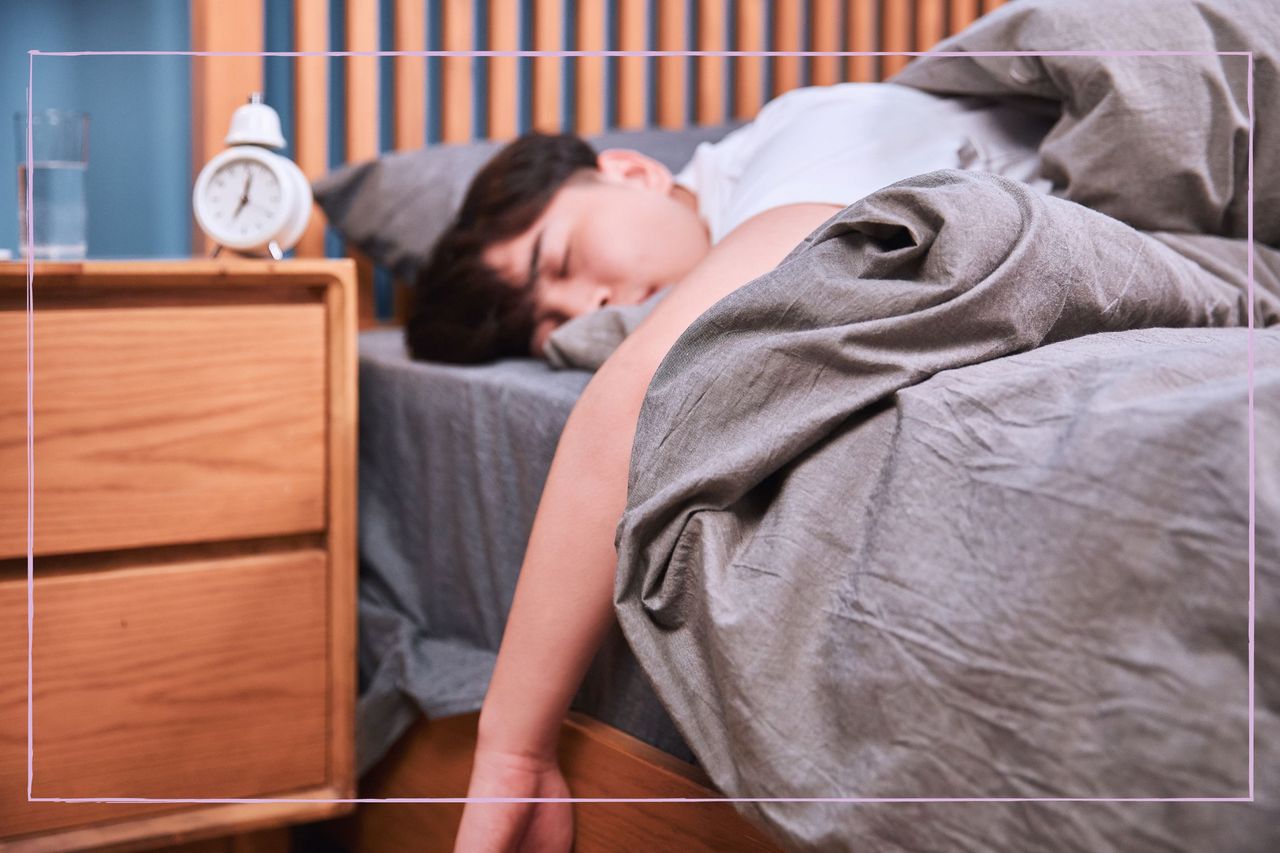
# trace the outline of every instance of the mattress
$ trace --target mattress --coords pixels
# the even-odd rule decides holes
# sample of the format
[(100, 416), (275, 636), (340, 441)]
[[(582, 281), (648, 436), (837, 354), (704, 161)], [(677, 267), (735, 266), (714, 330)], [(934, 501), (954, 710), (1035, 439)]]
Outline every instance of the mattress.
[[(413, 362), (405, 353), (400, 329), (362, 332), (359, 339), (359, 695), (357, 707), (357, 762), (360, 775), (372, 767), (421, 713), (432, 719), (480, 709), (496, 658), (537, 504), (563, 424), (591, 374), (584, 371), (556, 371), (533, 359), (509, 360), (476, 367)], [(571, 706), (686, 761), (695, 761), (615, 625), (593, 662)]]

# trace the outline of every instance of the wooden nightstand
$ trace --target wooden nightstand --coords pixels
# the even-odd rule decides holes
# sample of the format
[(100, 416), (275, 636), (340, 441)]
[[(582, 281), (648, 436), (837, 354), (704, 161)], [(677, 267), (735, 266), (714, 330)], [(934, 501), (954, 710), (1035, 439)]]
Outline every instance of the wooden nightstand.
[[(50, 263), (37, 266), (34, 291), (34, 503), (33, 798), (353, 798), (356, 637), (355, 496), (355, 270), (351, 261), (195, 261)], [(25, 265), (0, 265), (0, 850), (142, 849), (332, 817), (352, 810), (350, 803), (27, 803), (27, 465)]]

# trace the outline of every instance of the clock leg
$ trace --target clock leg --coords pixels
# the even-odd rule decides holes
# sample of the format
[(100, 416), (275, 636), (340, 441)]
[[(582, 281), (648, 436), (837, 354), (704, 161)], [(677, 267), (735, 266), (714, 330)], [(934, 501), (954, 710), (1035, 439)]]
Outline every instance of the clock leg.
[(271, 241), (268, 245), (268, 249), (273, 259), (278, 261), (283, 259), (284, 253), (276, 241)]

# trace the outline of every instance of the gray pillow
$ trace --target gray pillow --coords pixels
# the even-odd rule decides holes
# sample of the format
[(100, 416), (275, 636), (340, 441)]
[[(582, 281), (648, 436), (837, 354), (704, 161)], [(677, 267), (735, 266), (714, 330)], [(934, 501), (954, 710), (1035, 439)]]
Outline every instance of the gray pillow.
[[(316, 199), (331, 224), (345, 240), (402, 280), (410, 281), (458, 209), (473, 176), (507, 142), (503, 141), (479, 141), (470, 143), (429, 146), (347, 166), (318, 179), (312, 186)], [(609, 132), (584, 138), (598, 151), (609, 148), (631, 148), (652, 157), (675, 172), (684, 167), (702, 141), (715, 141), (746, 122), (739, 121), (715, 126), (673, 130), (653, 129)]]
[(670, 288), (663, 288), (641, 304), (625, 306), (609, 306), (579, 316), (565, 323), (552, 332), (543, 346), (543, 355), (553, 369), (571, 369), (596, 370), (621, 343), (648, 315), (659, 301), (669, 292)]

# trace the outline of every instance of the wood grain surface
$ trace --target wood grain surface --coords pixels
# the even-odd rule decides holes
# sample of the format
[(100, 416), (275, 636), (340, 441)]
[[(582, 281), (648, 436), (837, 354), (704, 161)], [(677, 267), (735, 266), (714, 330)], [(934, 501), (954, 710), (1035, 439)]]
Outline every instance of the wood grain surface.
[[(38, 578), (34, 584), (33, 705), (33, 796), (63, 798), (124, 797), (169, 798), (246, 797), (324, 784), (326, 773), (326, 554), (321, 550)], [(8, 626), (0, 650), (0, 741), (5, 794), (0, 800), (0, 823), (7, 831), (30, 831), (85, 821), (87, 810), (49, 804), (17, 811), (17, 801), (26, 799), (26, 579), (0, 581), (0, 609)], [(121, 816), (109, 803), (92, 809), (104, 816)]]
[[(738, 814), (730, 803), (574, 803), (575, 853), (610, 853), (633, 850), (680, 851), (687, 853), (738, 851), (745, 853), (776, 853), (780, 849), (761, 831)], [(711, 798), (719, 796), (701, 770), (608, 725), (574, 711), (561, 728), (560, 762), (574, 797)], [(478, 712), (433, 720), (420, 719), (361, 782), (361, 797), (465, 797), (475, 743)], [(332, 838), (361, 853), (391, 853), (409, 849), (450, 850), (462, 815), (463, 804), (407, 804), (363, 805), (353, 816), (333, 823)]]
[[(34, 347), (34, 498), (36, 551), (61, 553), (300, 532), (324, 528), (325, 427), (325, 313), (323, 305), (282, 305), (107, 308), (36, 311)], [(25, 314), (5, 310), (0, 321), (0, 558), (26, 554), (27, 500)]]
[[(356, 320), (353, 262), (225, 260), (38, 262), (34, 284), (36, 507), (32, 715), (35, 797), (280, 797), (300, 803), (27, 803), (26, 325), (24, 264), (0, 263), (0, 501), (10, 548), (0, 563), (0, 851), (38, 851), (175, 849), (206, 838), (211, 851), (281, 850), (281, 832), (256, 832), (350, 812), (354, 789)], [(283, 525), (290, 533), (252, 533)]]

